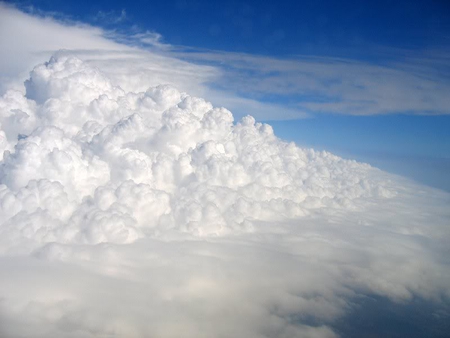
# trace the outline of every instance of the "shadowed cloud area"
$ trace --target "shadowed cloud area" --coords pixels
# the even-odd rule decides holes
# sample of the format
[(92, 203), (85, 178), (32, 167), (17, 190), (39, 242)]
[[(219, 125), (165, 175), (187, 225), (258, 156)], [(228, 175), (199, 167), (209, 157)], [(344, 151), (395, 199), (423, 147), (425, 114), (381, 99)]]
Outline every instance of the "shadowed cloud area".
[[(269, 125), (258, 123), (249, 115), (235, 122), (231, 112), (165, 84), (139, 91), (126, 90), (111, 81), (98, 60), (95, 66), (67, 53), (60, 53), (32, 70), (23, 91), (9, 90), (0, 98), (0, 143), (3, 155), (0, 165), (0, 336), (9, 337), (336, 337), (352, 331), (358, 318), (367, 323), (384, 317), (371, 309), (398, 309), (399, 319), (410, 306), (425, 304), (437, 314), (447, 319), (450, 291), (449, 242), (450, 195), (388, 174), (369, 165), (343, 159), (328, 152), (302, 148), (278, 139)], [(377, 298), (378, 306), (362, 300), (366, 294)], [(361, 306), (363, 310), (355, 313), (355, 306)]]

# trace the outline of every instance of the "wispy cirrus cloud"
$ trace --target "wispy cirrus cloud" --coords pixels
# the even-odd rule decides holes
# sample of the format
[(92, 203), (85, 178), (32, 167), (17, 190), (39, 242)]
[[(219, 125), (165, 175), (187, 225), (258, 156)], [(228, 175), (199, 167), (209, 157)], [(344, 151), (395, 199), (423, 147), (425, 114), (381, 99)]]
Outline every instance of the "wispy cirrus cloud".
[[(274, 103), (264, 103), (249, 97), (244, 97), (229, 91), (224, 91), (214, 85), (220, 82), (225, 70), (215, 66), (206, 64), (208, 62), (188, 62), (176, 56), (173, 50), (177, 47), (161, 42), (161, 34), (153, 32), (139, 32), (134, 30), (128, 34), (103, 29), (89, 25), (60, 18), (56, 19), (51, 15), (40, 14), (36, 15), (25, 13), (11, 6), (0, 3), (0, 17), (1, 21), (0, 44), (7, 47), (0, 50), (0, 93), (11, 87), (18, 89), (23, 88), (23, 81), (27, 78), (29, 70), (35, 64), (44, 61), (57, 51), (62, 54), (65, 50), (104, 70), (115, 84), (119, 84), (127, 90), (141, 91), (161, 83), (170, 84), (183, 91), (188, 91), (193, 94), (206, 97), (218, 105), (225, 105), (237, 111), (240, 115), (253, 114), (261, 118), (270, 117), (273, 111), (282, 111), (293, 117), (303, 116), (300, 111)], [(128, 70), (129, 66), (133, 67), (133, 73)], [(35, 32), (31, 38), (29, 31)]]
[(107, 11), (101, 11), (103, 10), (98, 11), (93, 20), (99, 23), (109, 25), (115, 25), (123, 23), (128, 20), (128, 18), (127, 13), (125, 9), (123, 9), (119, 12), (113, 10)]
[[(411, 56), (406, 57), (399, 51), (391, 51), (390, 58), (374, 63), (342, 58), (300, 56), (289, 59), (282, 59), (244, 54), (208, 51), (179, 54), (180, 57), (193, 60), (210, 62), (225, 70), (224, 75), (217, 84), (222, 90), (234, 92), (242, 96), (264, 101), (284, 102), (288, 107), (294, 107), (306, 113), (334, 113), (356, 115), (368, 115), (398, 113), (421, 114), (449, 114), (450, 100), (446, 94), (450, 89), (450, 82), (447, 75), (450, 64), (450, 60), (438, 51), (430, 53), (411, 52)], [(274, 114), (273, 119), (283, 119), (282, 115)]]
[[(260, 119), (269, 120), (302, 118), (317, 113), (327, 113), (357, 115), (396, 114), (448, 114), (449, 100), (447, 93), (450, 89), (449, 73), (450, 63), (445, 50), (425, 51), (408, 51), (375, 47), (373, 54), (380, 56), (376, 62), (344, 58), (297, 56), (290, 58), (279, 58), (246, 54), (194, 49), (190, 47), (171, 45), (163, 41), (163, 37), (157, 32), (133, 30), (129, 32), (111, 31), (71, 21), (58, 20), (48, 17), (29, 15), (3, 4), (1, 13), (3, 26), (0, 42), (7, 47), (1, 53), (0, 73), (4, 83), (20, 70), (25, 74), (29, 67), (58, 49), (67, 49), (83, 58), (82, 53), (88, 51), (92, 59), (95, 51), (100, 51), (97, 63), (102, 59), (114, 79), (113, 68), (106, 64), (105, 51), (111, 51), (109, 62), (117, 66), (128, 57), (140, 71), (140, 80), (134, 83), (153, 85), (164, 82), (207, 98), (216, 104), (230, 107), (239, 117), (249, 113)], [(163, 76), (152, 82), (155, 72)], [(30, 30), (36, 32), (32, 40), (28, 34)], [(13, 42), (19, 40), (27, 42), (19, 45)], [(113, 61), (113, 56), (119, 54), (118, 58)], [(116, 73), (122, 73), (120, 66)]]

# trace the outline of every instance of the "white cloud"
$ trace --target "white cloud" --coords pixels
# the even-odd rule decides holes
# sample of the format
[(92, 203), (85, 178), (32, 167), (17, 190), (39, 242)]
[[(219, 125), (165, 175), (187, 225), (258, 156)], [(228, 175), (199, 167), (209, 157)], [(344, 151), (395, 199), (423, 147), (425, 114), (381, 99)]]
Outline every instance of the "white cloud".
[(399, 302), (410, 302), (415, 296), (437, 304), (450, 297), (450, 268), (445, 256), (450, 235), (448, 227), (450, 195), (390, 175), (367, 165), (342, 159), (329, 153), (300, 148), (277, 138), (270, 127), (248, 116), (234, 123), (231, 112), (166, 85), (133, 91), (147, 82), (140, 82), (134, 66), (126, 67), (128, 53), (123, 60), (114, 57), (120, 71), (111, 71), (113, 62), (101, 63), (101, 55), (110, 60), (110, 54), (96, 54), (85, 62), (64, 52), (33, 68), (23, 92), (10, 90), (0, 100), (1, 145), (5, 151), (0, 165), (0, 336), (4, 337), (100, 337), (337, 337), (332, 324), (351, 310), (353, 297), (371, 293)]
[[(60, 49), (99, 50), (116, 50), (119, 46), (113, 42), (102, 37), (103, 30), (89, 26), (80, 24), (70, 24), (64, 25), (50, 17), (37, 17), (21, 12), (13, 7), (0, 2), (0, 44), (2, 47), (0, 50), (0, 72), (2, 87), (2, 91), (11, 86), (8, 83), (5, 87), (5, 82), (15, 80), (18, 74), (27, 73), (34, 64), (49, 58), (54, 52)], [(124, 50), (125, 46), (120, 46), (120, 50)]]
[(72, 21), (57, 20), (50, 16), (35, 16), (21, 12), (13, 7), (0, 3), (0, 45), (5, 47), (0, 50), (0, 94), (10, 87), (21, 88), (29, 70), (36, 64), (48, 59), (56, 50), (67, 50), (89, 64), (101, 68), (115, 84), (120, 84), (126, 91), (144, 91), (147, 87), (165, 83), (198, 96), (205, 97), (216, 105), (226, 106), (240, 117), (250, 114), (261, 120), (299, 119), (315, 113), (333, 113), (357, 115), (365, 115), (399, 113), (422, 114), (448, 114), (450, 83), (448, 79), (448, 62), (446, 50), (425, 52), (378, 49), (374, 52), (381, 59), (379, 63), (356, 61), (351, 59), (301, 56), (285, 59), (244, 54), (192, 49), (162, 42), (163, 38), (159, 33), (150, 31), (123, 34)]
[(127, 14), (125, 9), (123, 9), (119, 12), (113, 10), (107, 11), (101, 11), (103, 10), (98, 11), (93, 20), (104, 24), (109, 25), (119, 24), (124, 22), (128, 20)]
[(162, 38), (162, 35), (156, 32), (147, 31), (144, 33), (140, 33), (136, 34), (131, 37), (132, 39), (136, 39), (140, 42), (146, 45), (154, 46), (161, 49), (166, 49), (170, 48), (170, 45), (165, 44), (161, 42)]
[[(447, 93), (450, 89), (448, 78), (449, 61), (437, 52), (422, 53), (414, 51), (408, 52), (411, 56), (407, 58), (403, 56), (404, 51), (390, 50), (391, 58), (380, 56), (380, 64), (341, 58), (300, 56), (289, 59), (280, 59), (255, 55), (221, 52), (180, 53), (179, 55), (189, 60), (208, 62), (224, 68), (226, 72), (217, 84), (224, 92), (231, 91), (242, 96), (264, 101), (266, 97), (287, 102), (289, 107), (305, 114), (312, 113), (334, 113), (354, 115), (366, 115), (400, 113), (419, 114), (449, 114), (449, 99)], [(290, 119), (293, 117), (273, 112), (269, 120)]]
[(212, 89), (211, 84), (219, 81), (225, 70), (213, 66), (185, 61), (173, 53), (170, 45), (161, 42), (162, 36), (155, 32), (144, 32), (127, 35), (106, 31), (97, 27), (66, 20), (58, 20), (50, 16), (34, 16), (20, 11), (13, 7), (0, 2), (0, 46), (5, 47), (0, 49), (0, 94), (11, 88), (22, 90), (24, 80), (27, 79), (29, 70), (37, 64), (47, 60), (57, 51), (61, 54), (68, 53), (76, 56), (89, 64), (100, 68), (111, 80), (113, 84), (118, 84), (127, 91), (144, 91), (150, 86), (161, 84), (169, 84), (195, 95), (209, 98), (219, 105), (226, 105), (230, 108), (238, 110), (241, 116), (248, 114), (261, 114), (260, 118), (265, 118), (273, 110), (282, 111), (292, 116), (299, 116), (298, 110), (290, 109), (274, 104), (266, 106), (257, 100), (239, 97), (236, 93)]
[[(291, 117), (327, 108), (327, 103), (302, 102), (300, 109), (262, 102), (266, 93), (283, 95), (332, 93), (341, 102), (333, 107), (355, 114), (387, 112), (396, 109), (400, 95), (410, 106), (444, 114), (446, 82), (412, 60), (398, 69), (337, 60), (282, 60), (224, 53), (183, 53), (160, 43), (161, 37), (152, 32), (133, 37), (147, 39), (153, 49), (148, 51), (109, 40), (102, 29), (26, 14), (0, 3), (0, 46), (0, 73), (3, 93), (0, 102), (0, 337), (103, 337), (337, 337), (333, 324), (352, 309), (354, 299), (370, 293), (405, 304), (418, 297), (439, 306), (450, 297), (450, 270), (447, 258), (450, 195), (390, 175), (365, 164), (344, 160), (329, 153), (300, 148), (277, 139), (269, 125), (257, 123), (251, 116), (236, 121), (228, 109), (215, 107), (219, 103), (242, 113), (251, 112), (264, 119), (280, 118), (280, 108)], [(403, 90), (387, 100), (383, 86), (387, 80)], [(373, 101), (360, 107), (355, 97), (374, 97)], [(419, 89), (414, 87), (419, 75), (427, 78)], [(196, 96), (206, 96), (213, 104)], [(117, 42), (125, 38), (114, 35)]]

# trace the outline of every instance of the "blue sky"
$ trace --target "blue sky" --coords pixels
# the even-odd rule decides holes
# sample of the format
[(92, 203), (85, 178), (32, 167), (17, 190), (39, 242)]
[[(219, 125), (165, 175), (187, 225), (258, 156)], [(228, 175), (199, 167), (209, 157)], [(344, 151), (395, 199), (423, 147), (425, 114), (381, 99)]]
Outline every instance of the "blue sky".
[[(367, 50), (361, 47), (388, 46), (399, 48), (423, 48), (438, 47), (449, 40), (450, 6), (446, 1), (317, 1), (312, 2), (300, 1), (233, 1), (221, 2), (194, 0), (152, 1), (79, 1), (75, 2), (65, 1), (15, 1), (22, 6), (31, 6), (44, 11), (54, 11), (68, 15), (77, 20), (128, 29), (132, 26), (157, 31), (171, 44), (230, 51), (282, 56), (299, 54), (330, 55), (366, 54)], [(371, 57), (370, 53), (366, 57)]]
[[(206, 98), (230, 108), (237, 117), (250, 113), (261, 121), (270, 121), (280, 137), (308, 146), (329, 150), (342, 156), (368, 162), (383, 169), (450, 191), (450, 182), (447, 176), (450, 159), (450, 106), (446, 94), (450, 88), (450, 48), (450, 3), (443, 1), (318, 1), (310, 2), (288, 1), (233, 1), (221, 2), (188, 0), (160, 1), (12, 1), (16, 6), (34, 14), (54, 17), (66, 22), (80, 22), (103, 28), (114, 39), (143, 47), (169, 46), (165, 53), (193, 63), (212, 66), (221, 71), (221, 78), (208, 81), (209, 94)], [(219, 93), (234, 93), (234, 101), (224, 99)], [(243, 105), (232, 106), (237, 99), (246, 100)], [(250, 106), (261, 112), (260, 116), (249, 110)]]

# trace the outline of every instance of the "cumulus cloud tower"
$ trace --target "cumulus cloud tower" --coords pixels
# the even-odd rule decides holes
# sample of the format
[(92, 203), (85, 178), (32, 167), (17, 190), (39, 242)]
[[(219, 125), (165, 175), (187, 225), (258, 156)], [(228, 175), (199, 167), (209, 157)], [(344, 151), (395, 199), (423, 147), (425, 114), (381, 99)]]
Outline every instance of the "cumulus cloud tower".
[[(285, 336), (290, 337), (335, 336), (329, 324), (344, 313), (353, 288), (399, 300), (410, 299), (414, 294), (431, 300), (448, 293), (448, 266), (435, 258), (440, 256), (440, 246), (428, 247), (422, 239), (439, 242), (449, 234), (443, 226), (449, 214), (440, 205), (447, 196), (432, 197), (436, 200), (433, 222), (426, 228), (423, 217), (429, 210), (429, 191), (364, 164), (342, 159), (329, 153), (300, 148), (276, 138), (271, 127), (248, 116), (235, 123), (229, 111), (165, 85), (150, 88), (144, 92), (127, 92), (115, 85), (100, 71), (77, 58), (59, 54), (33, 69), (25, 83), (26, 93), (10, 90), (0, 100), (0, 145), (3, 155), (0, 165), (0, 271), (7, 272), (10, 258), (18, 265), (17, 272), (1, 283), (3, 301), (0, 321), (12, 320), (2, 333), (9, 337), (16, 330), (26, 337), (31, 333), (23, 325), (32, 327), (37, 337), (69, 337), (69, 327), (77, 327), (88, 338), (98, 333), (134, 337), (170, 337), (182, 333), (186, 336), (208, 337), (244, 334), (249, 337)], [(134, 286), (122, 309), (113, 307), (109, 316), (104, 310), (112, 307), (107, 297), (130, 285)], [(23, 275), (38, 281), (33, 289), (25, 280), (18, 288), (7, 283)], [(62, 275), (76, 273), (81, 284), (92, 291), (87, 292), (70, 283)], [(297, 314), (316, 318), (320, 326), (288, 319)], [(240, 310), (249, 321), (243, 322), (235, 307), (243, 301), (249, 305)], [(182, 314), (184, 319), (174, 326), (169, 319)], [(217, 325), (206, 328), (201, 314)], [(160, 312), (144, 308), (146, 303), (154, 304)], [(50, 269), (51, 275), (44, 275), (38, 266)], [(49, 279), (54, 280), (54, 291), (48, 288)], [(55, 261), (63, 264), (60, 270), (53, 265)], [(239, 332), (230, 333), (230, 327), (237, 327)], [(31, 290), (25, 295), (21, 294), (21, 288)], [(43, 300), (40, 294), (52, 295)]]

